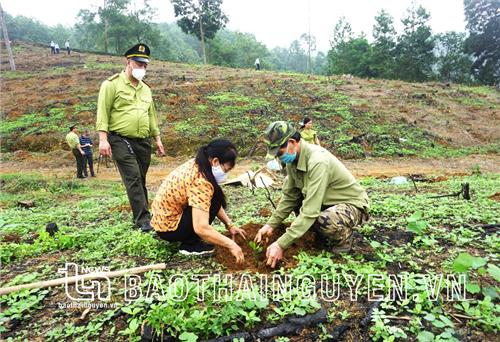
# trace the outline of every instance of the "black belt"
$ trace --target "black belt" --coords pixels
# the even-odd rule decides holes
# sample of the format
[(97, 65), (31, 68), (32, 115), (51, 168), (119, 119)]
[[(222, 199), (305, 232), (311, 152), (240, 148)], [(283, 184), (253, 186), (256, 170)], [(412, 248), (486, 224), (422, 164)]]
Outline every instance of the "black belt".
[(109, 134), (110, 135), (116, 136), (120, 138), (134, 141), (141, 141), (149, 138), (133, 138), (124, 136), (112, 131), (110, 131)]

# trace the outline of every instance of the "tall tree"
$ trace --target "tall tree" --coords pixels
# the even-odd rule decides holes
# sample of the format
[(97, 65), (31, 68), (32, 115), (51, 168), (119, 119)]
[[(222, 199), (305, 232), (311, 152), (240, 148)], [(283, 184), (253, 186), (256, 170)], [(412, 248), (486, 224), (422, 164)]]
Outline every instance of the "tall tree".
[(331, 47), (334, 48), (353, 39), (354, 37), (351, 25), (345, 16), (340, 17), (335, 26), (333, 32), (330, 42)]
[(301, 45), (300, 40), (294, 40), (290, 45), (288, 52), (287, 69), (298, 72), (304, 73), (308, 70), (306, 68), (307, 66), (307, 56), (306, 52)]
[(307, 68), (306, 68), (308, 73), (312, 73), (312, 68), (313, 70), (312, 63), (312, 55), (316, 50), (316, 38), (310, 34), (306, 33), (305, 33), (300, 36), (300, 41), (302, 42), (306, 49), (307, 53)]
[(283, 71), (288, 70), (292, 70), (288, 67), (289, 53), (289, 52), (287, 48), (281, 47), (274, 47), (271, 51), (271, 62), (273, 70)]
[(326, 74), (327, 72), (327, 58), (325, 54), (325, 53), (321, 52), (318, 52), (314, 59), (313, 66), (313, 70), (314, 74)]
[(361, 77), (373, 77), (373, 72), (370, 65), (371, 55), (371, 47), (367, 40), (362, 35), (361, 37), (355, 38), (341, 44), (328, 52), (328, 74), (350, 74)]
[(6, 12), (4, 12), (4, 18), (6, 23), (9, 28), (9, 35), (10, 39), (15, 40), (21, 40), (48, 44), (52, 39), (50, 32), (50, 28), (46, 25), (35, 19), (22, 16), (17, 16), (13, 17)]
[(435, 52), (437, 61), (436, 62), (437, 71), (439, 80), (443, 81), (461, 83), (466, 83), (471, 81), (471, 72), (472, 60), (465, 52), (464, 47), (465, 37), (465, 33), (451, 32), (436, 35), (436, 43)]
[(413, 3), (407, 11), (407, 15), (402, 20), (404, 27), (404, 33), (399, 39), (396, 49), (396, 59), (397, 77), (404, 80), (411, 81), (424, 81), (429, 79), (432, 75), (432, 66), (434, 63), (434, 56), (433, 52), (434, 46), (434, 42), (431, 29), (428, 23), (431, 15), (421, 6), (416, 7), (415, 3)]
[(327, 74), (351, 74), (363, 77), (369, 77), (374, 76), (370, 66), (371, 46), (363, 35), (357, 38), (354, 38), (350, 24), (343, 16), (336, 23), (330, 43), (331, 47), (327, 55), (328, 64), (327, 69)]
[(257, 41), (254, 35), (247, 33), (236, 32), (225, 30), (220, 30), (211, 42), (208, 49), (211, 63), (218, 65), (241, 68), (253, 67), (256, 58), (260, 58), (262, 63), (267, 68), (269, 67), (269, 63), (267, 62), (267, 58), (270, 54), (265, 45)]
[(218, 30), (224, 28), (228, 20), (227, 16), (223, 12), (221, 8), (222, 0), (171, 0), (174, 7), (175, 17), (180, 17), (177, 23), (185, 33), (196, 35), (201, 44), (201, 47), (204, 63), (207, 64), (207, 57), (205, 45), (205, 39), (213, 39)]
[(470, 34), (466, 41), (466, 51), (472, 54), (475, 58), (472, 68), (475, 75), (478, 80), (487, 84), (500, 84), (500, 0), (464, 0), (465, 17), (467, 22), (466, 26)]
[(85, 8), (79, 11), (77, 24), (75, 26), (78, 41), (82, 47), (89, 49), (103, 50), (107, 52), (123, 53), (131, 44), (142, 42), (153, 46), (158, 45), (160, 34), (156, 27), (152, 22), (153, 10), (150, 6), (148, 0), (143, 1), (139, 9), (130, 10), (130, 0), (105, 0), (105, 6), (98, 8), (96, 12)]
[(396, 32), (394, 28), (392, 16), (384, 10), (381, 10), (375, 18), (376, 22), (373, 28), (373, 39), (374, 37), (371, 65), (375, 77), (388, 78), (393, 77), (394, 59), (394, 51), (396, 44)]

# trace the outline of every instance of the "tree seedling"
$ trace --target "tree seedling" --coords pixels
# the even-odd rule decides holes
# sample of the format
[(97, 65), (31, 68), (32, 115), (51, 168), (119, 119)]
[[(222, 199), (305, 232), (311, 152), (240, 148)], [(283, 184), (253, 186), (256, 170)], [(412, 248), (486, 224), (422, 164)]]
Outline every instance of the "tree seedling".
[(253, 241), (249, 241), (248, 246), (252, 249), (254, 257), (257, 263), (259, 262), (261, 254), (262, 254), (263, 250), (263, 246)]

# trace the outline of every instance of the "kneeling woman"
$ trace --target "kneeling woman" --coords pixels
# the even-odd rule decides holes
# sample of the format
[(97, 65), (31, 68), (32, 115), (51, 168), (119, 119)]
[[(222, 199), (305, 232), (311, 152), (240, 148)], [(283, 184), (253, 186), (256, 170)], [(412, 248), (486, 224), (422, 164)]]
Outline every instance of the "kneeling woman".
[[(239, 234), (245, 239), (245, 232), (241, 229), (234, 227), (224, 209), (226, 205), (225, 197), (219, 184), (225, 180), (225, 174), (234, 167), (237, 155), (236, 147), (229, 141), (222, 139), (216, 139), (198, 150), (196, 158), (188, 161), (171, 172), (162, 183), (152, 205), (152, 212), (153, 216), (151, 223), (160, 238), (169, 241), (181, 241), (180, 253), (187, 255), (208, 255), (213, 254), (214, 248), (213, 244), (227, 248), (240, 264), (244, 258), (242, 250), (234, 240), (235, 235)], [(211, 225), (216, 216), (221, 220), (232, 235), (233, 240), (216, 231)]]

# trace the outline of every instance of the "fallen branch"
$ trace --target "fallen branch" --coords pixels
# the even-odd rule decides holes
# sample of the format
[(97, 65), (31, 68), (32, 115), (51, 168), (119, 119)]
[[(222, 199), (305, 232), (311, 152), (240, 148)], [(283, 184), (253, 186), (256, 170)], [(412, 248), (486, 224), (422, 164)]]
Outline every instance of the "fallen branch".
[[(262, 329), (255, 334), (247, 332), (239, 332), (226, 336), (205, 340), (202, 342), (231, 342), (236, 340), (239, 341), (253, 341), (266, 340), (276, 336), (283, 336), (295, 334), (300, 330), (306, 327), (314, 326), (327, 321), (327, 313), (325, 309), (321, 309), (315, 313), (299, 317), (290, 317), (286, 318), (285, 322), (273, 327)], [(141, 341), (146, 342), (165, 342), (176, 341), (178, 340), (170, 336), (155, 332), (151, 326), (145, 325), (142, 329), (142, 337)], [(335, 329), (332, 336), (337, 336), (338, 338), (348, 329), (349, 325), (341, 325)]]
[(383, 315), (385, 316), (381, 316), (384, 318), (396, 320), (404, 320), (411, 321), (411, 317), (405, 316), (397, 316)]
[(301, 317), (294, 317), (288, 318), (286, 322), (278, 325), (274, 327), (260, 330), (257, 334), (257, 338), (263, 339), (270, 338), (276, 336), (284, 336), (294, 334), (296, 331), (306, 327), (313, 326), (323, 323), (327, 321), (327, 313), (325, 309), (321, 309), (313, 314), (308, 315)]
[(254, 341), (254, 340), (251, 334), (246, 332), (239, 332), (241, 333), (236, 333), (231, 335), (212, 339), (202, 341), (205, 342), (225, 342), (242, 341), (240, 340), (247, 341)]
[(156, 264), (138, 267), (122, 270), (106, 272), (96, 272), (69, 277), (65, 277), (56, 279), (32, 283), (0, 288), (0, 295), (4, 295), (25, 289), (46, 288), (66, 284), (72, 284), (78, 281), (83, 281), (98, 278), (102, 278), (104, 277), (109, 279), (129, 274), (135, 274), (142, 273), (153, 270), (162, 270), (166, 268), (165, 262), (160, 264)]
[(467, 319), (470, 319), (475, 320), (479, 318), (464, 315), (458, 314), (453, 313), (452, 315), (451, 313), (449, 314), (455, 317)]

